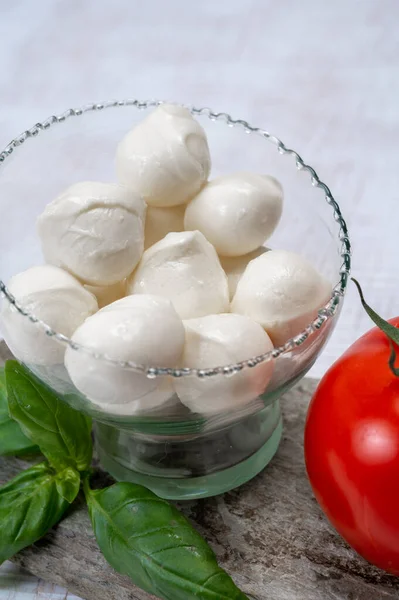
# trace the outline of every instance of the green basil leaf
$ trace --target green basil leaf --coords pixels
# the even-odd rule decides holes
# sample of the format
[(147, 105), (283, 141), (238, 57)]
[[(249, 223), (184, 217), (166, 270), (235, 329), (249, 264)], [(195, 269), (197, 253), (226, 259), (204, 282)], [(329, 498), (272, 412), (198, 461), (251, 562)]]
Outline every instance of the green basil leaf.
[(237, 588), (230, 576), (218, 566), (215, 554), (206, 542), (177, 509), (142, 486), (129, 483), (118, 483), (108, 488), (94, 491), (90, 489), (86, 479), (84, 487), (90, 515), (97, 541), (102, 552), (107, 560), (116, 571), (129, 576), (136, 585), (164, 600), (248, 600), (247, 596)]
[(23, 432), (33, 443), (37, 444), (53, 466), (60, 471), (67, 467), (71, 467), (79, 471), (83, 471), (89, 468), (92, 458), (92, 444), (90, 420), (79, 412), (71, 408), (37, 378), (24, 366), (15, 361), (10, 360), (6, 362), (5, 371), (10, 414), (19, 424)]
[(44, 536), (46, 532), (60, 520), (69, 503), (59, 495), (56, 485), (56, 475), (47, 462), (43, 462), (22, 472), (0, 489), (0, 564), (15, 554), (23, 548), (33, 543)]
[(15, 455), (34, 454), (39, 452), (39, 448), (33, 444), (22, 432), (18, 424), (9, 415), (4, 369), (0, 367), (0, 455)]
[(68, 467), (57, 474), (55, 481), (57, 490), (61, 497), (65, 499), (70, 504), (74, 501), (78, 494), (80, 489), (80, 485), (81, 479), (80, 475), (74, 468)]

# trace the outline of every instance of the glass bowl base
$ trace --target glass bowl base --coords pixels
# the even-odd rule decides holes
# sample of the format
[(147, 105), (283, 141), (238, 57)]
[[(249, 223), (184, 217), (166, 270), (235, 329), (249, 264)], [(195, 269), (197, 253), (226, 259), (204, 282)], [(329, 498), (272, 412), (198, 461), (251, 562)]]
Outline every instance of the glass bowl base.
[[(268, 438), (255, 448), (253, 444), (257, 436), (245, 439), (241, 435), (242, 431), (236, 428), (229, 428), (230, 452), (228, 456), (236, 456), (233, 461), (217, 460), (218, 453), (215, 440), (209, 439), (209, 434), (202, 440), (184, 441), (179, 455), (175, 452), (169, 462), (165, 460), (168, 456), (168, 442), (163, 442), (163, 455), (159, 459), (159, 463), (143, 460), (148, 445), (153, 446), (155, 441), (148, 438), (138, 439), (134, 433), (117, 430), (110, 432), (111, 427), (96, 423), (96, 440), (97, 452), (102, 468), (118, 481), (128, 481), (145, 486), (162, 498), (176, 500), (187, 500), (214, 496), (236, 488), (249, 481), (264, 469), (278, 449), (282, 434), (282, 420), (278, 401), (268, 408), (267, 418), (262, 414), (251, 417), (251, 429), (255, 422), (263, 433)], [(204, 459), (202, 473), (200, 469), (184, 469), (184, 465), (189, 465), (192, 458), (187, 449), (191, 446), (198, 460)], [(213, 468), (206, 462), (207, 456), (197, 449), (199, 443), (206, 445), (216, 458)], [(224, 445), (226, 432), (220, 432), (216, 443), (220, 446), (219, 456), (226, 456)], [(116, 447), (111, 432), (118, 441), (122, 436), (125, 453), (115, 452)], [(126, 435), (131, 443), (134, 438), (134, 457), (130, 451), (126, 443)], [(234, 448), (234, 433), (239, 435)], [(237, 454), (237, 445), (242, 452)], [(141, 452), (140, 458), (136, 455)], [(164, 459), (163, 466), (159, 468)]]

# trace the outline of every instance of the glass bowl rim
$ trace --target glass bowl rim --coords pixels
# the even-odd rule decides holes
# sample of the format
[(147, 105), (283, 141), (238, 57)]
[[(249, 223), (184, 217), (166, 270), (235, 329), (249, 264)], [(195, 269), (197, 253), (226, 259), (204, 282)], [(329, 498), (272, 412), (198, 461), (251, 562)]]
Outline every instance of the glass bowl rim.
[[(22, 307), (9, 291), (5, 283), (0, 278), (0, 295), (6, 298), (22, 316), (41, 327), (47, 335), (68, 346), (73, 350), (83, 352), (90, 355), (97, 360), (101, 360), (118, 367), (144, 373), (147, 377), (170, 376), (176, 378), (187, 376), (208, 377), (218, 375), (228, 376), (247, 368), (252, 368), (262, 363), (274, 360), (300, 346), (333, 318), (344, 298), (351, 270), (351, 246), (347, 226), (338, 203), (334, 198), (329, 188), (319, 177), (314, 168), (307, 164), (296, 151), (286, 146), (280, 139), (261, 128), (250, 125), (246, 120), (233, 118), (225, 112), (214, 112), (208, 107), (199, 108), (194, 106), (167, 101), (185, 107), (195, 116), (206, 116), (212, 121), (221, 121), (230, 127), (240, 127), (245, 133), (258, 135), (274, 145), (280, 154), (290, 156), (294, 159), (296, 168), (308, 172), (312, 186), (321, 189), (324, 193), (324, 199), (331, 207), (334, 219), (339, 227), (338, 238), (341, 243), (340, 255), (343, 261), (339, 271), (339, 283), (334, 286), (330, 299), (318, 312), (318, 316), (313, 320), (298, 334), (290, 339), (283, 345), (263, 354), (252, 357), (237, 363), (206, 368), (168, 368), (157, 366), (139, 364), (132, 361), (118, 361), (105, 354), (96, 352), (92, 349), (76, 343), (66, 336), (53, 330), (50, 326)], [(6, 159), (27, 140), (35, 137), (55, 124), (64, 122), (67, 118), (80, 116), (88, 112), (120, 107), (134, 107), (140, 110), (158, 106), (166, 101), (152, 99), (143, 101), (135, 99), (112, 100), (84, 105), (77, 108), (71, 108), (58, 115), (53, 115), (26, 130), (11, 141), (0, 153), (0, 168)]]

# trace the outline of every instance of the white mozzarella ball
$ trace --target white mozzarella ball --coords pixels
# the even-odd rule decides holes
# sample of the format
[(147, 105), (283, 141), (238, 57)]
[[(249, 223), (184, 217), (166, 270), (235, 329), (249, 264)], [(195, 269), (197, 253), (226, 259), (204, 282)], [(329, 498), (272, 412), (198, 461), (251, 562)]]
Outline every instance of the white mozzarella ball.
[[(201, 369), (233, 364), (270, 351), (274, 347), (269, 337), (259, 324), (244, 316), (232, 314), (220, 314), (184, 321), (186, 332), (186, 341), (183, 355), (182, 366)], [(263, 393), (271, 377), (274, 362), (269, 361), (252, 368), (246, 368), (232, 376), (216, 375), (206, 378), (191, 376), (173, 380), (175, 389), (180, 401), (194, 412), (205, 414), (217, 413), (240, 407), (255, 399)]]
[(180, 232), (184, 230), (184, 216), (185, 206), (167, 207), (155, 207), (149, 206), (147, 209), (145, 228), (144, 248), (146, 249), (165, 237), (169, 232)]
[(96, 297), (98, 304), (98, 306), (100, 309), (122, 298), (126, 295), (126, 279), (125, 279), (110, 286), (94, 286), (86, 284), (84, 287)]
[(279, 182), (271, 176), (248, 173), (243, 172), (218, 178), (208, 183), (188, 205), (185, 214), (185, 230), (200, 230), (214, 246), (220, 256), (238, 256), (246, 254), (263, 245), (273, 232), (281, 218), (283, 195), (282, 188)]
[(66, 269), (83, 282), (93, 285), (106, 286), (114, 284), (130, 275), (140, 259), (144, 248), (144, 228), (146, 205), (138, 193), (118, 184), (94, 182), (83, 182), (73, 185), (47, 206), (37, 222), (37, 226), (42, 245), (43, 252), (47, 262)]
[(215, 250), (200, 232), (183, 232), (179, 233), (171, 233), (144, 252), (142, 259), (128, 283), (128, 294), (153, 294), (169, 298), (182, 319), (192, 318), (214, 313), (228, 312), (229, 308), (229, 301), (227, 277), (222, 268)]
[(301, 332), (317, 315), (318, 310), (328, 301), (332, 291), (332, 286), (322, 275), (318, 273), (310, 263), (301, 256), (294, 253), (282, 250), (273, 250), (260, 256), (249, 263), (237, 286), (237, 290), (232, 302), (231, 311), (248, 316), (261, 324), (268, 333), (276, 346), (282, 345), (290, 338)]
[[(12, 277), (8, 285), (8, 289), (22, 307), (31, 314), (43, 321), (56, 332), (71, 337), (74, 332), (83, 321), (98, 310), (96, 298), (79, 283), (72, 275), (54, 266), (47, 265), (34, 267)], [(64, 344), (47, 335), (41, 326), (30, 321), (28, 317), (23, 316), (5, 299), (2, 304), (0, 320), (2, 333), (7, 344), (15, 356), (24, 363), (36, 365), (55, 365), (63, 363), (65, 348)]]
[(204, 130), (187, 109), (179, 106), (163, 104), (153, 111), (150, 115), (127, 134), (118, 146), (116, 164), (118, 177), (121, 182), (141, 193), (149, 206), (172, 206), (184, 204), (199, 191), (208, 178), (211, 165), (208, 144)]
[[(110, 304), (88, 319), (79, 327), (72, 337), (73, 341), (100, 354), (104, 354), (117, 362), (128, 361), (147, 366), (174, 367), (179, 361), (184, 347), (184, 326), (170, 302), (164, 298), (148, 295), (136, 295), (127, 297)], [(143, 373), (116, 365), (81, 351), (68, 348), (65, 357), (65, 365), (76, 388), (92, 402), (112, 414), (115, 405), (115, 413), (121, 414), (124, 409), (119, 405), (126, 405), (126, 414), (149, 411), (167, 401), (171, 394), (171, 387), (165, 384), (163, 377), (151, 379)]]
[(222, 267), (226, 273), (228, 280), (230, 299), (231, 301), (234, 296), (238, 282), (243, 274), (249, 262), (270, 249), (261, 247), (248, 254), (235, 257), (220, 257), (220, 260)]
[(157, 416), (172, 414), (176, 406), (176, 403), (173, 385), (170, 377), (164, 376), (158, 382), (158, 387), (139, 398), (135, 398), (129, 402), (121, 403), (105, 402), (100, 404), (96, 404), (96, 409), (104, 413), (110, 413), (113, 415), (122, 416), (149, 415), (156, 412)]
[[(72, 383), (65, 368), (63, 357), (62, 358), (62, 363), (54, 365), (45, 365), (29, 364), (30, 371), (41, 381), (58, 394), (63, 395), (72, 395), (76, 394), (76, 388)], [(79, 408), (75, 406), (78, 410)]]

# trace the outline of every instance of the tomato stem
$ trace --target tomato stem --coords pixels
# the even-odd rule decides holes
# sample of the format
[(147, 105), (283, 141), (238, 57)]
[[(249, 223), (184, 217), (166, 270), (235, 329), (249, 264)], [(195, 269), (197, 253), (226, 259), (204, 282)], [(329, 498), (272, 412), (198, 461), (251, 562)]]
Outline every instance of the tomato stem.
[(399, 329), (389, 323), (377, 314), (365, 301), (362, 289), (358, 281), (352, 277), (352, 280), (355, 284), (358, 290), (361, 302), (364, 309), (371, 319), (380, 329), (388, 337), (391, 351), (388, 364), (393, 374), (397, 377), (399, 377), (399, 368), (395, 366), (397, 354), (396, 355), (395, 345), (399, 345)]

